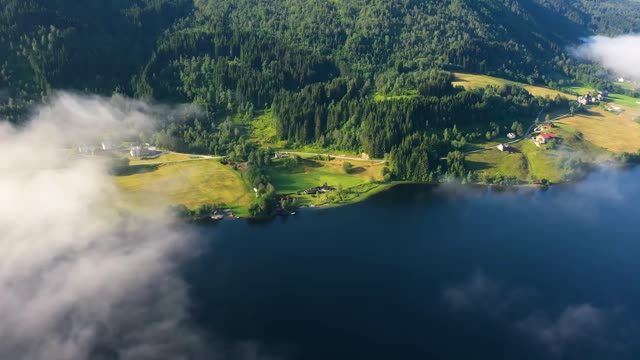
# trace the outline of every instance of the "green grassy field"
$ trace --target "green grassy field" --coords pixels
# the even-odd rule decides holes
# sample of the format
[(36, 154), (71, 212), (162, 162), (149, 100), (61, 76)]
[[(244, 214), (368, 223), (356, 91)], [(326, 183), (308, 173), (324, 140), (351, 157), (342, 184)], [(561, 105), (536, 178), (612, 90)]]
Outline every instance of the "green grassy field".
[(297, 196), (299, 206), (316, 206), (333, 207), (351, 204), (363, 201), (394, 186), (394, 184), (390, 183), (369, 182), (354, 186), (344, 190), (342, 194), (338, 194), (335, 192), (314, 196), (309, 196), (305, 195), (301, 196)]
[[(571, 175), (573, 170), (571, 167), (563, 169), (563, 163), (569, 159), (578, 160), (585, 163), (596, 163), (604, 159), (609, 159), (612, 153), (603, 148), (585, 140), (586, 136), (564, 121), (556, 122), (557, 126), (549, 131), (559, 136), (560, 140), (555, 142), (538, 147), (530, 140), (523, 140), (513, 145), (515, 151), (511, 153), (500, 152), (496, 149), (487, 150), (482, 152), (466, 155), (466, 164), (468, 169), (476, 172), (481, 180), (485, 178), (494, 178), (498, 176), (517, 178), (521, 182), (530, 182), (536, 180), (546, 179), (552, 182), (559, 182)], [(473, 147), (482, 148), (495, 145), (494, 141), (474, 144)]]
[(200, 160), (177, 163), (157, 165), (158, 166), (144, 165), (132, 166), (130, 175), (113, 177), (115, 182), (124, 192), (126, 196), (133, 204), (143, 207), (147, 206), (151, 207), (166, 206), (174, 204), (183, 204), (192, 210), (204, 204), (217, 203), (225, 203), (238, 214), (246, 214), (246, 209), (250, 203), (253, 195), (249, 190), (238, 173), (214, 160)]
[(526, 159), (530, 179), (535, 179), (539, 180), (546, 179), (552, 182), (561, 182), (561, 174), (558, 168), (557, 159), (557, 153), (547, 151), (543, 148), (538, 148), (531, 140), (524, 140), (519, 144), (520, 148)]
[(469, 170), (474, 171), (478, 174), (480, 179), (485, 178), (494, 178), (498, 176), (509, 177), (514, 177), (521, 182), (529, 182), (535, 180), (546, 179), (553, 182), (559, 182), (561, 178), (555, 159), (555, 154), (551, 151), (547, 151), (543, 148), (538, 148), (531, 140), (524, 140), (513, 145), (515, 152), (509, 153), (501, 152), (496, 149), (487, 150), (479, 153), (470, 154), (466, 158), (466, 164)]
[(285, 169), (281, 161), (276, 161), (270, 175), (274, 185), (279, 193), (287, 194), (296, 192), (323, 185), (325, 183), (333, 187), (340, 185), (345, 189), (366, 183), (372, 179), (377, 180), (381, 179), (382, 164), (375, 164), (370, 162), (358, 161), (347, 161), (353, 164), (354, 169), (351, 174), (346, 174), (342, 169), (344, 161), (337, 159), (329, 161), (321, 161), (304, 159), (299, 167), (292, 171)]
[(515, 176), (519, 181), (526, 182), (529, 177), (527, 159), (522, 153), (509, 153), (501, 152), (496, 149), (476, 153), (466, 156), (466, 165), (469, 170), (477, 172), (479, 174), (483, 174), (487, 177), (494, 178), (497, 176)]
[(466, 89), (487, 87), (489, 85), (496, 86), (500, 86), (509, 84), (523, 87), (530, 93), (535, 96), (545, 97), (547, 96), (552, 97), (560, 96), (569, 99), (575, 99), (575, 96), (556, 90), (544, 87), (525, 84), (503, 79), (485, 75), (479, 75), (463, 73), (453, 73), (456, 79), (453, 83), (454, 86), (461, 86)]

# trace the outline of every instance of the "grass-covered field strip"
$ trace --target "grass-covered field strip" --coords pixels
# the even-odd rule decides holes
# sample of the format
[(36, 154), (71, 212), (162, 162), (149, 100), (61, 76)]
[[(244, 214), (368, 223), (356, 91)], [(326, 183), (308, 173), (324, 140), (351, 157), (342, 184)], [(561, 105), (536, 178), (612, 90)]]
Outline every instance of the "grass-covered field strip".
[(400, 99), (410, 99), (418, 96), (418, 94), (417, 90), (407, 90), (405, 94), (399, 95), (384, 95), (376, 92), (373, 96), (374, 100), (377, 101), (402, 100)]
[(200, 158), (199, 156), (195, 156), (183, 154), (173, 153), (167, 153), (169, 154), (164, 154), (158, 157), (149, 159), (142, 159), (133, 157), (129, 157), (130, 165), (139, 165), (153, 163), (167, 162), (178, 161), (182, 161)]
[(181, 204), (193, 209), (205, 204), (216, 203), (225, 203), (237, 213), (244, 215), (253, 195), (249, 190), (238, 173), (214, 160), (201, 160), (151, 166), (140, 165), (131, 167), (132, 174), (124, 176), (115, 176), (115, 182), (136, 205), (163, 206)]
[(496, 86), (500, 86), (509, 84), (523, 87), (530, 93), (535, 96), (545, 97), (547, 96), (552, 97), (560, 96), (569, 99), (575, 99), (575, 96), (556, 90), (544, 87), (525, 84), (490, 76), (461, 73), (453, 73), (456, 79), (453, 83), (454, 86), (462, 86), (466, 89), (479, 88), (485, 87), (489, 85)]

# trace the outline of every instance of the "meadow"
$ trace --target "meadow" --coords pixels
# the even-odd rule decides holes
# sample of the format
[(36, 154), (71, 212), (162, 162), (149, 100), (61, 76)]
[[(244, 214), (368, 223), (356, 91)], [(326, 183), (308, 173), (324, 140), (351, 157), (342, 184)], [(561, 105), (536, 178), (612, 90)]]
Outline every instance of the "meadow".
[(468, 169), (476, 172), (480, 180), (485, 179), (492, 179), (500, 176), (505, 177), (515, 177), (519, 182), (524, 183), (530, 182), (536, 180), (546, 179), (552, 182), (559, 182), (561, 177), (556, 160), (556, 154), (552, 151), (548, 151), (545, 147), (539, 148), (530, 140), (523, 140), (513, 145), (513, 152), (502, 152), (495, 149), (486, 150), (478, 153), (470, 154), (465, 159)]
[(114, 177), (115, 182), (125, 193), (127, 197), (134, 205), (155, 207), (182, 204), (191, 209), (195, 209), (205, 204), (218, 203), (226, 204), (237, 213), (244, 214), (253, 197), (253, 196), (239, 174), (227, 166), (221, 164), (216, 160), (212, 159), (155, 165), (139, 165), (130, 167), (130, 174), (123, 176)]
[(636, 153), (640, 148), (640, 124), (634, 120), (640, 115), (640, 111), (631, 109), (626, 110), (619, 114), (610, 112), (600, 107), (593, 106), (588, 109), (587, 114), (581, 113), (571, 117), (562, 119), (558, 123), (559, 126), (577, 130), (584, 136), (584, 139), (594, 145), (615, 153), (630, 152)]
[(382, 169), (384, 165), (378, 162), (356, 161), (347, 160), (353, 165), (353, 170), (348, 175), (343, 169), (344, 160), (336, 159), (327, 161), (323, 160), (317, 160), (312, 157), (302, 158), (299, 167), (291, 170), (285, 168), (282, 161), (276, 161), (270, 174), (273, 184), (279, 193), (288, 194), (320, 186), (326, 183), (330, 186), (335, 187), (340, 185), (345, 189), (369, 182), (381, 180), (382, 176)]
[(481, 88), (491, 85), (492, 86), (513, 85), (522, 87), (530, 93), (535, 96), (545, 97), (548, 96), (553, 98), (559, 96), (569, 99), (575, 99), (576, 96), (552, 89), (544, 87), (525, 84), (504, 79), (485, 75), (481, 75), (462, 73), (453, 73), (456, 79), (453, 83), (454, 86), (461, 86), (466, 89)]

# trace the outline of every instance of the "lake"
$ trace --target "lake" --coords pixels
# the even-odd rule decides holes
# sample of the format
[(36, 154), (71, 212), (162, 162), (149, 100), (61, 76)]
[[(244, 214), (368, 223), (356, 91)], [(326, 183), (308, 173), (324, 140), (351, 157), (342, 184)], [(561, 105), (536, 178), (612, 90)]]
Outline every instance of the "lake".
[(253, 344), (254, 351), (267, 358), (308, 359), (637, 359), (640, 355), (640, 241), (637, 210), (640, 203), (640, 169), (621, 172), (607, 171), (595, 173), (579, 184), (541, 189), (504, 190), (455, 186), (399, 186), (359, 204), (333, 209), (307, 209), (289, 217), (255, 225), (242, 221), (226, 221), (197, 229), (208, 244), (202, 254), (188, 265), (185, 276), (190, 285), (194, 319), (205, 332), (232, 342)]

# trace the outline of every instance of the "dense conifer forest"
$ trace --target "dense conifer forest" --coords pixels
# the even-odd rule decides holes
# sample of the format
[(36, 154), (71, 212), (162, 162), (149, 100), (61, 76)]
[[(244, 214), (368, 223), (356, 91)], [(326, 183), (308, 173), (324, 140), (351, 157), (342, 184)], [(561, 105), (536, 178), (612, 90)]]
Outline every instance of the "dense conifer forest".
[[(451, 86), (452, 71), (489, 74), (526, 83), (558, 87), (576, 79), (599, 86), (607, 86), (596, 65), (576, 63), (565, 51), (582, 37), (595, 34), (614, 35), (640, 31), (640, 3), (629, 0), (596, 1), (592, 0), (276, 0), (86, 0), (81, 3), (69, 0), (0, 0), (0, 116), (20, 123), (30, 106), (44, 101), (56, 89), (107, 95), (119, 94), (165, 103), (194, 103), (203, 110), (197, 117), (178, 122), (170, 121), (148, 140), (162, 147), (187, 152), (229, 155), (245, 162), (256, 149), (249, 141), (245, 126), (259, 113), (270, 109), (278, 137), (292, 147), (313, 144), (322, 148), (368, 153), (373, 157), (390, 159), (392, 173), (397, 179), (432, 180), (445, 173), (467, 177), (460, 150), (466, 142), (511, 124), (514, 119), (533, 118), (542, 109), (569, 106), (562, 98), (536, 98), (518, 86), (492, 87), (467, 91)], [(391, 97), (386, 100), (375, 99), (376, 93)]]

